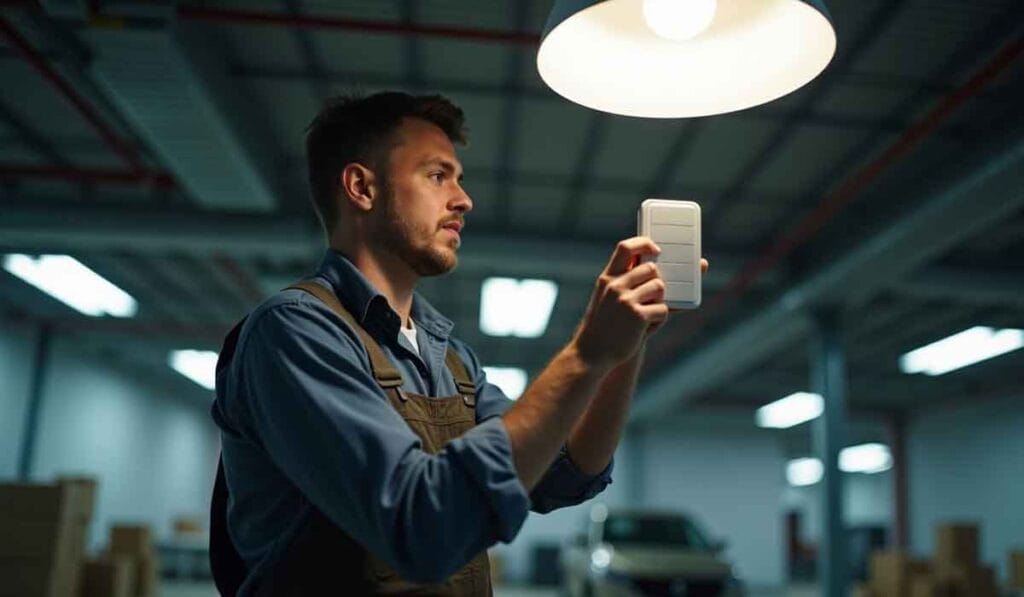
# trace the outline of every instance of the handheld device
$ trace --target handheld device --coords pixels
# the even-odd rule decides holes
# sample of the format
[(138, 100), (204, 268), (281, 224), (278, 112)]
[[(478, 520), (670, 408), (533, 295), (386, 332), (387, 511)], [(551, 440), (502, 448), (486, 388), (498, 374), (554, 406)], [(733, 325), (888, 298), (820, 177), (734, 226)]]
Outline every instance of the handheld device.
[(637, 234), (651, 238), (661, 249), (659, 256), (645, 256), (641, 262), (655, 261), (666, 284), (666, 302), (671, 309), (695, 309), (701, 304), (701, 213), (699, 204), (691, 201), (660, 199), (645, 199), (638, 210)]

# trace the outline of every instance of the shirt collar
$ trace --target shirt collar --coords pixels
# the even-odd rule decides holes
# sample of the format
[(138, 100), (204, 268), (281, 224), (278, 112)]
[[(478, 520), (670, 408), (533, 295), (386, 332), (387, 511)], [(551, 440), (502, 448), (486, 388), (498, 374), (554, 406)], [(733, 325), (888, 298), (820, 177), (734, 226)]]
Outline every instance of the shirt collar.
[[(400, 328), (400, 322), (397, 315), (388, 303), (386, 297), (377, 290), (358, 268), (344, 254), (329, 248), (325, 253), (317, 272), (318, 276), (326, 279), (343, 304), (347, 307), (365, 328), (368, 319), (379, 313), (375, 320), (386, 322), (391, 327)], [(443, 315), (418, 293), (414, 293), (411, 314), (420, 328), (439, 338), (448, 338), (453, 327), (453, 323)]]

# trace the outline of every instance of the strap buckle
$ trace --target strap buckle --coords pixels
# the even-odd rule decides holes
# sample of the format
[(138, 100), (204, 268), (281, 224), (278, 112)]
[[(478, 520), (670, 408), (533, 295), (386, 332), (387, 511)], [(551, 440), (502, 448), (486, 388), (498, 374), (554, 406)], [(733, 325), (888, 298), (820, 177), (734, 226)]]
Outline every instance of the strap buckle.
[(374, 371), (376, 380), (380, 386), (385, 389), (396, 388), (401, 386), (403, 382), (402, 376), (397, 369), (391, 368)]

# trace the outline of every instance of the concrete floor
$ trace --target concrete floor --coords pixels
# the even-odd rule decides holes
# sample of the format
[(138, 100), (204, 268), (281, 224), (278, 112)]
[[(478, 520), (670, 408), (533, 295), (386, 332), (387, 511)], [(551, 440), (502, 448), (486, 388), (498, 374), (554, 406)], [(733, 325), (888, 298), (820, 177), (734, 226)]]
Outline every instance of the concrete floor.
[[(181, 582), (163, 581), (161, 589), (158, 593), (159, 597), (217, 597), (217, 592), (212, 583)], [(559, 593), (557, 589), (517, 586), (497, 585), (495, 589), (495, 597), (558, 597)], [(781, 592), (751, 592), (748, 597), (815, 597), (817, 593), (816, 588), (812, 585), (790, 587)]]

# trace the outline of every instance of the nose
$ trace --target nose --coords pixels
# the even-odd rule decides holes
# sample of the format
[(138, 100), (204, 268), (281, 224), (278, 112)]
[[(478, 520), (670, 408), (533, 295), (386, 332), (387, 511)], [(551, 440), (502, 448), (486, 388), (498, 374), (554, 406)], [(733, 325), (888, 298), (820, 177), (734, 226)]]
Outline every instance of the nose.
[(463, 213), (467, 213), (473, 209), (473, 201), (465, 190), (458, 184), (458, 194), (449, 202), (449, 208)]

